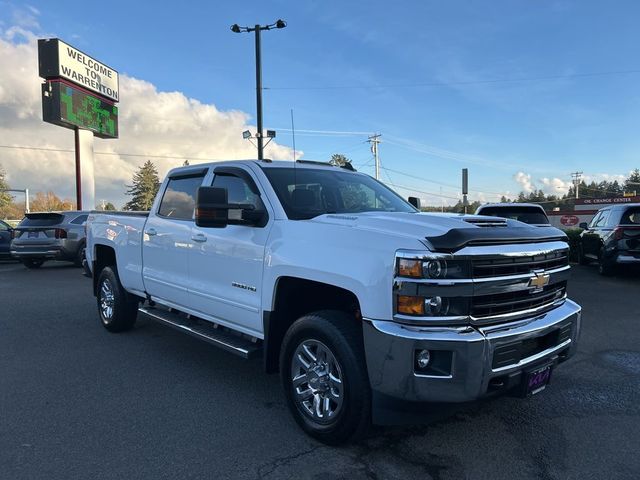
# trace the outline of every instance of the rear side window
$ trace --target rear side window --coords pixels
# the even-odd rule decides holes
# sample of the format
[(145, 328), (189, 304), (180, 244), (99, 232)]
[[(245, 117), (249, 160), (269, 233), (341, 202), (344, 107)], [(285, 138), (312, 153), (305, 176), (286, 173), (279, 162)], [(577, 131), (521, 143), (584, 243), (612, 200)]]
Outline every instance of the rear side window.
[(71, 224), (80, 225), (87, 221), (88, 215), (80, 215), (70, 222)]
[(34, 214), (27, 214), (24, 219), (20, 222), (19, 227), (46, 227), (58, 225), (64, 220), (64, 215), (56, 213), (38, 213)]
[(626, 225), (624, 224), (640, 225), (640, 207), (631, 207), (626, 210), (623, 214), (620, 223), (621, 224)]
[(189, 220), (193, 218), (197, 188), (201, 186), (204, 175), (199, 173), (199, 175), (185, 176), (170, 178), (162, 199), (157, 215), (176, 219)]

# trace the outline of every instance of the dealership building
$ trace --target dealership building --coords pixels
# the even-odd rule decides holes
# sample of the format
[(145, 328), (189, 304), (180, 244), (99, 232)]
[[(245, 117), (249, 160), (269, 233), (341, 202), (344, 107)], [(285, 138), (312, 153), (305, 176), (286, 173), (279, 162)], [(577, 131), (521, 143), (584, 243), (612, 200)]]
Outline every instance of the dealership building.
[(579, 224), (584, 222), (589, 223), (596, 213), (602, 208), (613, 205), (632, 203), (640, 203), (640, 196), (634, 196), (630, 197), (596, 198), (576, 199), (573, 210), (562, 210), (547, 212), (551, 224), (556, 227), (565, 229), (570, 228), (578, 228)]

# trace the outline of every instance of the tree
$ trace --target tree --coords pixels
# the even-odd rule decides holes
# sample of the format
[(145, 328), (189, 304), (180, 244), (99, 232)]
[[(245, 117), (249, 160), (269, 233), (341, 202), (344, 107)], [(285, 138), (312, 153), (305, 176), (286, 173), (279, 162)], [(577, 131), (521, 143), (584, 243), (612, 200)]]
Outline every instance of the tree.
[(625, 191), (635, 191), (640, 190), (640, 169), (636, 168), (631, 172), (629, 176), (625, 181)]
[(54, 211), (71, 210), (75, 207), (72, 201), (68, 199), (61, 200), (54, 192), (50, 191), (48, 192), (37, 192), (34, 198), (30, 203), (30, 210), (36, 212), (45, 212)]
[(107, 211), (115, 211), (116, 209), (112, 202), (107, 202), (104, 206), (104, 210)]
[(124, 205), (124, 210), (133, 210), (146, 211), (150, 210), (160, 185), (160, 183), (156, 167), (149, 159), (135, 174), (132, 181), (133, 184), (128, 186), (128, 191), (125, 193), (133, 198)]
[(329, 163), (336, 166), (344, 166), (348, 164), (350, 165), (351, 164), (351, 160), (343, 154), (342, 154), (337, 153), (332, 155)]
[(8, 217), (8, 210), (12, 202), (12, 197), (9, 192), (5, 192), (1, 191), (2, 190), (6, 190), (10, 188), (6, 179), (6, 174), (2, 165), (0, 165), (0, 217)]

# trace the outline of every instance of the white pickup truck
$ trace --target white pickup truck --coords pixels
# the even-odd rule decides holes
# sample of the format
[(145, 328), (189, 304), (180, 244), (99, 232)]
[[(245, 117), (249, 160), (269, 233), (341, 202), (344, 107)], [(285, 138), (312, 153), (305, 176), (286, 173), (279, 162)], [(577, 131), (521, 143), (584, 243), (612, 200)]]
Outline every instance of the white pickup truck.
[(430, 411), (430, 402), (464, 402), (509, 391), (524, 396), (544, 390), (554, 368), (574, 353), (580, 329), (581, 308), (566, 297), (569, 266), (567, 239), (560, 230), (535, 228), (513, 220), (478, 216), (423, 214), (384, 185), (366, 175), (345, 168), (310, 162), (231, 161), (173, 169), (164, 181), (149, 214), (93, 212), (89, 219), (86, 258), (92, 274), (100, 319), (107, 331), (118, 332), (130, 329), (141, 314), (245, 357), (262, 356), (266, 372), (280, 372), (285, 396), (294, 418), (306, 432), (326, 443), (339, 443), (361, 436), (370, 424), (404, 423), (416, 413)]

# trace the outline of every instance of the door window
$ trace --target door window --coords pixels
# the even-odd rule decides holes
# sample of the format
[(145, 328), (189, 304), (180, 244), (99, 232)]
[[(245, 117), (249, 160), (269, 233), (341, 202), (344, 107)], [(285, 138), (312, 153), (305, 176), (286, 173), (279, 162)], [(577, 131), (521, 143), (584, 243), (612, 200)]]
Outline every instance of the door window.
[(169, 181), (165, 191), (157, 215), (174, 219), (190, 220), (193, 219), (197, 189), (201, 186), (204, 175), (200, 174), (186, 177), (182, 176), (169, 179)]
[(251, 189), (244, 179), (234, 175), (224, 174), (216, 174), (212, 186), (219, 188), (226, 188), (228, 193), (228, 204), (246, 204), (253, 205), (256, 211), (261, 211), (265, 209), (264, 205), (259, 195), (252, 192)]

